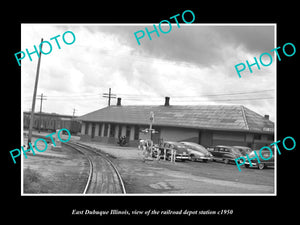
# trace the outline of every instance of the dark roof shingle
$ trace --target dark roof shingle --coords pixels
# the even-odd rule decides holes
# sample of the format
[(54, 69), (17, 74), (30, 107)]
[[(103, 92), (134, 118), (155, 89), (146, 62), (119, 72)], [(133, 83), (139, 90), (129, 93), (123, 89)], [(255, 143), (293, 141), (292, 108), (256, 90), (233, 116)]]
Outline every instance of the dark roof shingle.
[(204, 129), (229, 130), (250, 131), (269, 131), (274, 129), (274, 123), (260, 115), (241, 105), (182, 105), (160, 106), (142, 105), (128, 106), (112, 106), (103, 108), (79, 117), (78, 119), (83, 121), (98, 122), (107, 122), (129, 124), (136, 124), (145, 125), (149, 124), (150, 111), (154, 112), (155, 117), (153, 125), (180, 127)]

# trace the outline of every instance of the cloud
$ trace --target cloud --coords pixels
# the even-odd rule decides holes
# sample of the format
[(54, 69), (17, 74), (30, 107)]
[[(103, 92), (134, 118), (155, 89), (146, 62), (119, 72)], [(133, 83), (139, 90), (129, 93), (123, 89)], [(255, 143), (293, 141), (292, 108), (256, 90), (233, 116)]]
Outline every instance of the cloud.
[[(230, 101), (219, 101), (233, 96), (207, 96), (209, 95), (239, 92), (245, 92), (253, 90), (267, 90), (275, 87), (275, 64), (268, 67), (262, 67), (261, 70), (255, 69), (253, 73), (244, 71), (242, 78), (238, 78), (234, 66), (239, 63), (259, 57), (261, 53), (266, 52), (274, 48), (274, 26), (238, 25), (223, 26), (194, 24), (188, 25), (183, 24), (179, 29), (174, 23), (170, 33), (162, 34), (158, 38), (154, 32), (150, 41), (146, 35), (138, 46), (133, 33), (146, 27), (151, 28), (154, 24), (118, 25), (99, 25), (73, 24), (69, 25), (47, 24), (22, 24), (22, 51), (26, 48), (33, 49), (33, 44), (38, 45), (42, 36), (47, 40), (70, 29), (76, 36), (76, 41), (71, 45), (66, 45), (62, 42), (60, 51), (54, 45), (51, 54), (42, 56), (38, 94), (42, 92), (49, 98), (42, 107), (51, 112), (70, 114), (73, 108), (77, 108), (77, 113), (81, 115), (100, 108), (106, 106), (107, 99), (102, 98), (102, 93), (107, 92), (109, 87), (122, 98), (123, 104), (163, 104), (163, 96), (170, 96), (172, 104), (243, 104), (251, 109), (267, 114), (274, 109), (273, 99), (257, 101), (252, 100)], [(37, 61), (37, 57), (33, 56), (33, 62), (26, 59), (22, 60), (22, 86), (26, 101), (26, 111), (32, 97)], [(262, 93), (240, 96), (246, 99), (263, 96)], [(267, 96), (273, 97), (269, 91)], [(185, 98), (179, 96), (192, 96)], [(51, 96), (62, 96), (56, 98)]]
[[(118, 36), (118, 40), (129, 46), (133, 49), (133, 53), (150, 57), (160, 58), (172, 61), (191, 63), (204, 67), (215, 65), (225, 60), (227, 55), (223, 54), (224, 50), (229, 48), (234, 49), (239, 49), (243, 48), (246, 52), (253, 54), (267, 52), (274, 48), (274, 25), (248, 25), (244, 26), (232, 25), (227, 25), (223, 26), (219, 25), (202, 25), (198, 24), (188, 25), (182, 24), (179, 29), (176, 24), (172, 24), (172, 30), (167, 34), (160, 33), (160, 37), (159, 38), (155, 32), (151, 34), (152, 40), (149, 40), (147, 33), (144, 38), (140, 39), (141, 45), (138, 45), (133, 33), (139, 30), (145, 31), (146, 26), (151, 32), (153, 29), (153, 25), (129, 26), (120, 26), (104, 27), (105, 32), (110, 32)], [(236, 56), (239, 51), (235, 51)]]

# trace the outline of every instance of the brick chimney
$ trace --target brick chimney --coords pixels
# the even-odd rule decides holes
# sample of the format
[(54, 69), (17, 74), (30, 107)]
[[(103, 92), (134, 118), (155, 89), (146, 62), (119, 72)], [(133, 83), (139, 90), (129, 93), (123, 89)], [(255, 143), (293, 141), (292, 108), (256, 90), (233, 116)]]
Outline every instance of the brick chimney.
[(170, 102), (170, 97), (165, 97), (165, 102), (164, 106), (170, 106), (169, 100)]
[(117, 98), (117, 106), (121, 106), (121, 98)]
[(264, 118), (268, 120), (269, 120), (269, 115), (264, 115)]

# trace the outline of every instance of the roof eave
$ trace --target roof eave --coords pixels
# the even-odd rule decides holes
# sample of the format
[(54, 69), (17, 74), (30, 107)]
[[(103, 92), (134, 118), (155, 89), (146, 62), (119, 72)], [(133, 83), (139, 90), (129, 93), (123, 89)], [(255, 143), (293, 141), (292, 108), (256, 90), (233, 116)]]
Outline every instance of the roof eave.
[[(202, 130), (221, 131), (243, 132), (252, 133), (258, 133), (269, 134), (273, 134), (274, 132), (263, 131), (257, 130), (242, 129), (236, 128), (229, 128), (207, 127), (194, 126), (180, 125), (174, 125), (159, 123), (153, 123), (153, 126), (167, 127), (178, 128), (182, 128), (193, 129)], [(97, 123), (107, 123), (124, 124), (136, 125), (145, 126), (149, 126), (149, 123), (128, 122), (110, 121), (92, 120), (81, 120), (82, 122)]]

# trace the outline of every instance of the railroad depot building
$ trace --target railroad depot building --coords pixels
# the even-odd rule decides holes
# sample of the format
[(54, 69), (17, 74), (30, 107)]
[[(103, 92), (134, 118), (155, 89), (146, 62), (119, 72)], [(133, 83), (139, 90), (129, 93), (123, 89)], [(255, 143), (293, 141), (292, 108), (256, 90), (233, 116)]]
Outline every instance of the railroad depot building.
[(169, 105), (169, 97), (166, 97), (164, 105), (131, 105), (125, 106), (121, 105), (121, 100), (119, 97), (117, 105), (103, 108), (77, 118), (82, 121), (81, 136), (81, 141), (98, 141), (108, 143), (117, 143), (119, 136), (126, 136), (130, 146), (137, 146), (140, 139), (148, 139), (151, 135), (142, 131), (149, 127), (150, 121), (150, 113), (154, 112), (153, 128), (159, 132), (152, 134), (152, 139), (156, 144), (160, 141), (189, 141), (198, 143), (206, 147), (218, 145), (234, 145), (247, 146), (256, 149), (274, 142), (274, 124), (267, 115), (263, 116), (241, 105)]

